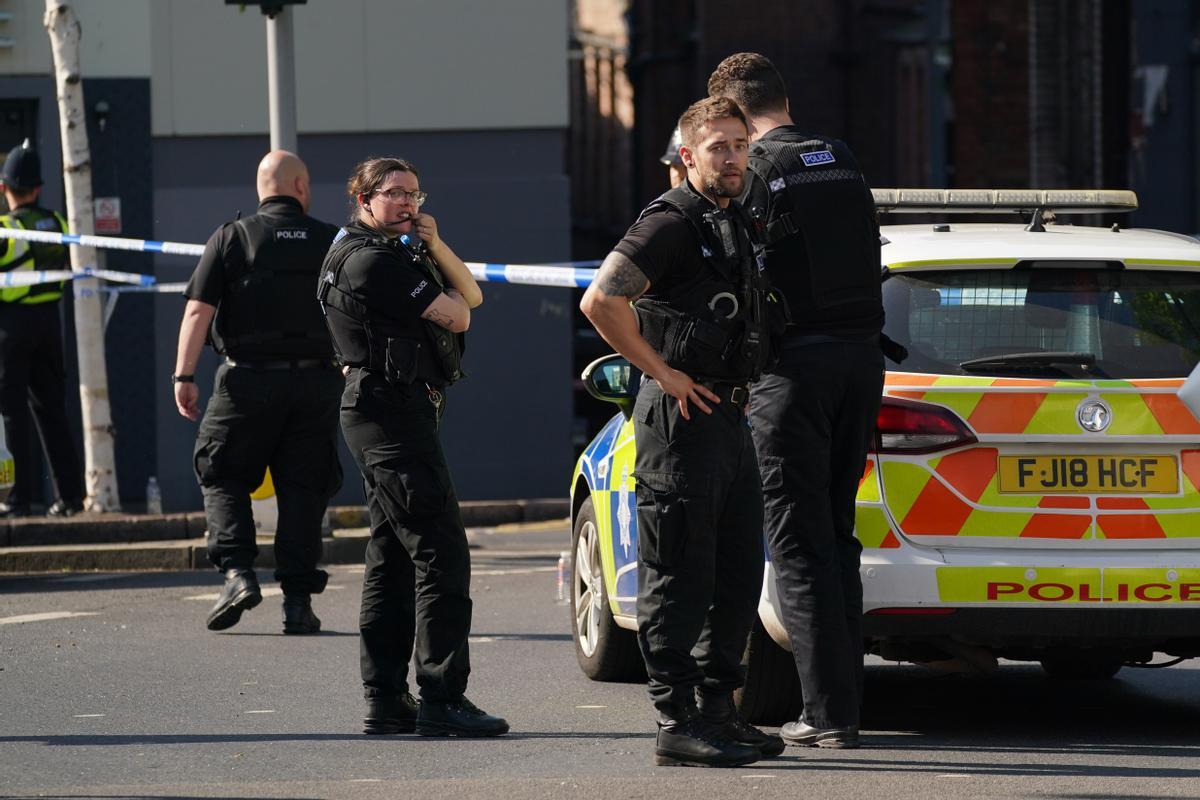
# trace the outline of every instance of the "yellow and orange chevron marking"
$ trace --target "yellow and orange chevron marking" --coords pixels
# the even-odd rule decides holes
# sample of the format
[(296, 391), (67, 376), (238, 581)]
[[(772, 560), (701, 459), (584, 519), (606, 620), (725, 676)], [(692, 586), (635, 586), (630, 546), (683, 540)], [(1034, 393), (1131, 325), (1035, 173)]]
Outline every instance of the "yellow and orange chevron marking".
[(889, 395), (944, 405), (959, 414), (978, 435), (997, 434), (1034, 434), (1075, 437), (1085, 434), (1073, 421), (1076, 406), (1089, 396), (1098, 396), (1112, 407), (1114, 422), (1105, 436), (1200, 435), (1200, 423), (1176, 397), (1175, 391), (1182, 383), (1182, 379), (1066, 381), (895, 373), (888, 373), (884, 391)]
[[(944, 456), (871, 456), (859, 487), (856, 533), (865, 548), (899, 547), (899, 536), (1051, 539), (1057, 541), (1200, 538), (1200, 449), (1179, 450), (1180, 492), (1174, 495), (1108, 496), (1100, 494), (1001, 494), (998, 487), (998, 457), (1005, 442), (1036, 442), (1043, 445), (1059, 440), (1071, 448), (1106, 444), (1126, 448), (1132, 443), (1162, 445), (1164, 436), (1188, 437), (1200, 442), (1200, 424), (1174, 395), (1182, 380), (1068, 381), (888, 373), (885, 394), (942, 405), (958, 414), (975, 432), (982, 444)], [(1112, 425), (1101, 434), (1085, 433), (1076, 421), (1076, 408), (1088, 397), (1101, 397), (1113, 411)]]

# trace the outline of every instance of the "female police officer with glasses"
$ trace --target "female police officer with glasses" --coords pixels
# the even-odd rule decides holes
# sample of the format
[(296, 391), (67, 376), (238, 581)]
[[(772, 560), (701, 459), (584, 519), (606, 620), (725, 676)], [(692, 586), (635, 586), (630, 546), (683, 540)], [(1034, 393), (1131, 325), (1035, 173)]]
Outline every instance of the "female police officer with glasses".
[[(456, 496), (438, 438), (438, 426), (446, 386), (460, 377), (461, 335), (470, 325), (470, 309), (482, 303), (482, 292), (464, 264), (440, 237), (434, 218), (418, 211), (426, 198), (413, 165), (401, 159), (375, 157), (357, 165), (346, 186), (355, 208), (350, 222), (340, 231), (325, 259), (318, 291), (336, 352), (348, 379), (340, 408), (343, 433), (363, 475), (372, 529), (367, 555), (360, 618), (362, 675), (368, 708), (363, 730), (369, 734), (417, 733), (423, 735), (494, 736), (508, 732), (508, 722), (479, 710), (464, 696), (469, 670), (468, 639), (472, 610), (468, 546)], [(407, 672), (415, 637), (418, 704), (407, 690)]]

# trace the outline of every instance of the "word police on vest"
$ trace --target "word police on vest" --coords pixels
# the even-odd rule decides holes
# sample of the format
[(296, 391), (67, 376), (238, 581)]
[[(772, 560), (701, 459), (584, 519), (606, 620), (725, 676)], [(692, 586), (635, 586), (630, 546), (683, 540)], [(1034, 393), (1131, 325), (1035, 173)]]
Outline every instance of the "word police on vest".
[(275, 230), (275, 235), (276, 241), (287, 240), (307, 240), (307, 231), (303, 229), (285, 229), (281, 228)]
[(415, 288), (411, 291), (410, 295), (415, 298), (427, 285), (427, 280), (421, 280)]

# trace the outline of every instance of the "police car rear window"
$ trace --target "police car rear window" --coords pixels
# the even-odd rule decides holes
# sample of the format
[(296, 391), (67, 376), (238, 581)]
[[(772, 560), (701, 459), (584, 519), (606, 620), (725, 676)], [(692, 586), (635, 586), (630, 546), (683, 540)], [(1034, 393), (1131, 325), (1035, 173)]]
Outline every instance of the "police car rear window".
[[(1181, 272), (1064, 268), (1046, 268), (1039, 264), (1037, 269), (979, 270), (894, 273), (885, 282), (883, 295), (887, 318), (885, 333), (908, 349), (910, 355), (901, 366), (889, 361), (889, 368), (915, 372), (1030, 377), (1173, 378), (1186, 376), (1200, 359), (1200, 274)], [(1095, 357), (1089, 364), (1072, 364), (1024, 358), (1005, 363), (1005, 355), (1037, 353), (1087, 353)], [(964, 361), (995, 358), (996, 364), (961, 366)]]

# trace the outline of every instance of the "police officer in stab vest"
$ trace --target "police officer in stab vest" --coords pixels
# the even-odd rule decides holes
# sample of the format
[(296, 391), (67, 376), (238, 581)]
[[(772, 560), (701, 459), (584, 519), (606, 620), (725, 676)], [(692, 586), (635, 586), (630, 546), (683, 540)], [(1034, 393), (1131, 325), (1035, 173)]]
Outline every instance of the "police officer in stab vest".
[[(346, 186), (355, 211), (327, 255), (317, 291), (347, 380), (340, 407), (343, 435), (362, 472), (371, 521), (360, 613), (360, 667), (367, 707), (363, 731), (368, 734), (415, 733), (428, 736), (497, 736), (509, 731), (507, 721), (480, 711), (464, 694), (470, 669), (468, 643), (472, 614), (469, 550), (456, 495), (438, 437), (446, 387), (461, 377), (461, 335), (469, 326), (471, 309), (482, 303), (482, 293), (465, 265), (441, 238), (434, 217), (419, 211), (426, 198), (413, 165), (401, 159), (374, 157), (357, 165)], [(419, 704), (408, 691), (407, 672), (415, 650), (416, 681), (421, 697)]]
[(849, 149), (839, 141), (806, 134), (791, 122), (784, 82), (770, 61), (757, 53), (739, 53), (726, 58), (709, 78), (709, 94), (734, 99), (748, 115), (752, 143), (746, 205), (767, 210), (767, 272), (788, 301), (794, 322), (787, 330), (779, 363), (753, 390), (750, 416), (761, 466), (766, 507), (766, 532), (783, 614), (801, 682), (804, 705), (802, 717), (780, 729), (784, 741), (800, 746), (857, 747), (862, 671), (860, 545), (854, 534), (855, 498), (880, 403), (883, 377), (880, 241), (872, 195)]
[(311, 609), (311, 595), (323, 592), (328, 575), (316, 567), (321, 553), (321, 525), (327, 502), (340, 486), (342, 477), (336, 449), (337, 406), (343, 382), (333, 363), (333, 350), (312, 287), (337, 228), (306, 215), (311, 191), (307, 169), (298, 157), (285, 151), (271, 151), (259, 163), (256, 185), (260, 203), (257, 214), (221, 226), (210, 238), (184, 294), (188, 299), (181, 326), (173, 381), (178, 412), (192, 421), (199, 417), (198, 392), (193, 376), (207, 332), (215, 350), (225, 358), (216, 373), (214, 390), (201, 422), (194, 453), (194, 468), (204, 496), (210, 561), (224, 574), (225, 584), (206, 621), (210, 630), (228, 629), (263, 598), (253, 568), (257, 552), (250, 497), (269, 466), (279, 507), (274, 549), (277, 576), (283, 593), (284, 634), (318, 633), (321, 623)]
[(734, 199), (742, 192), (747, 159), (747, 126), (738, 106), (727, 99), (707, 99), (691, 105), (679, 120), (687, 180), (652, 203), (606, 258), (580, 305), (601, 336), (645, 374), (634, 408), (638, 536), (638, 640), (647, 667), (650, 694), (659, 716), (655, 763), (737, 766), (783, 751), (783, 741), (748, 725), (735, 711), (731, 695), (744, 681), (741, 659), (759, 598), (763, 565), (761, 491), (755, 451), (744, 416), (751, 383), (768, 363), (772, 330), (784, 311), (767, 285), (757, 260), (753, 223)]
[[(51, 478), (57, 497), (47, 510), (51, 516), (69, 516), (83, 509), (83, 474), (71, 436), (65, 409), (65, 370), (59, 308), (64, 282), (58, 282), (0, 288), (0, 407), (15, 465), (15, 482), (7, 504), (0, 504), (0, 515), (21, 516), (29, 514), (35, 486), (42, 478), (31, 471), (31, 410), (46, 454)], [(27, 140), (10, 152), (0, 172), (4, 194), (11, 212), (0, 218), (0, 226), (11, 229), (66, 233), (67, 223), (60, 215), (36, 205), (42, 184), (39, 157)], [(63, 245), (0, 238), (0, 270), (16, 276), (28, 272), (70, 269), (68, 248)]]

